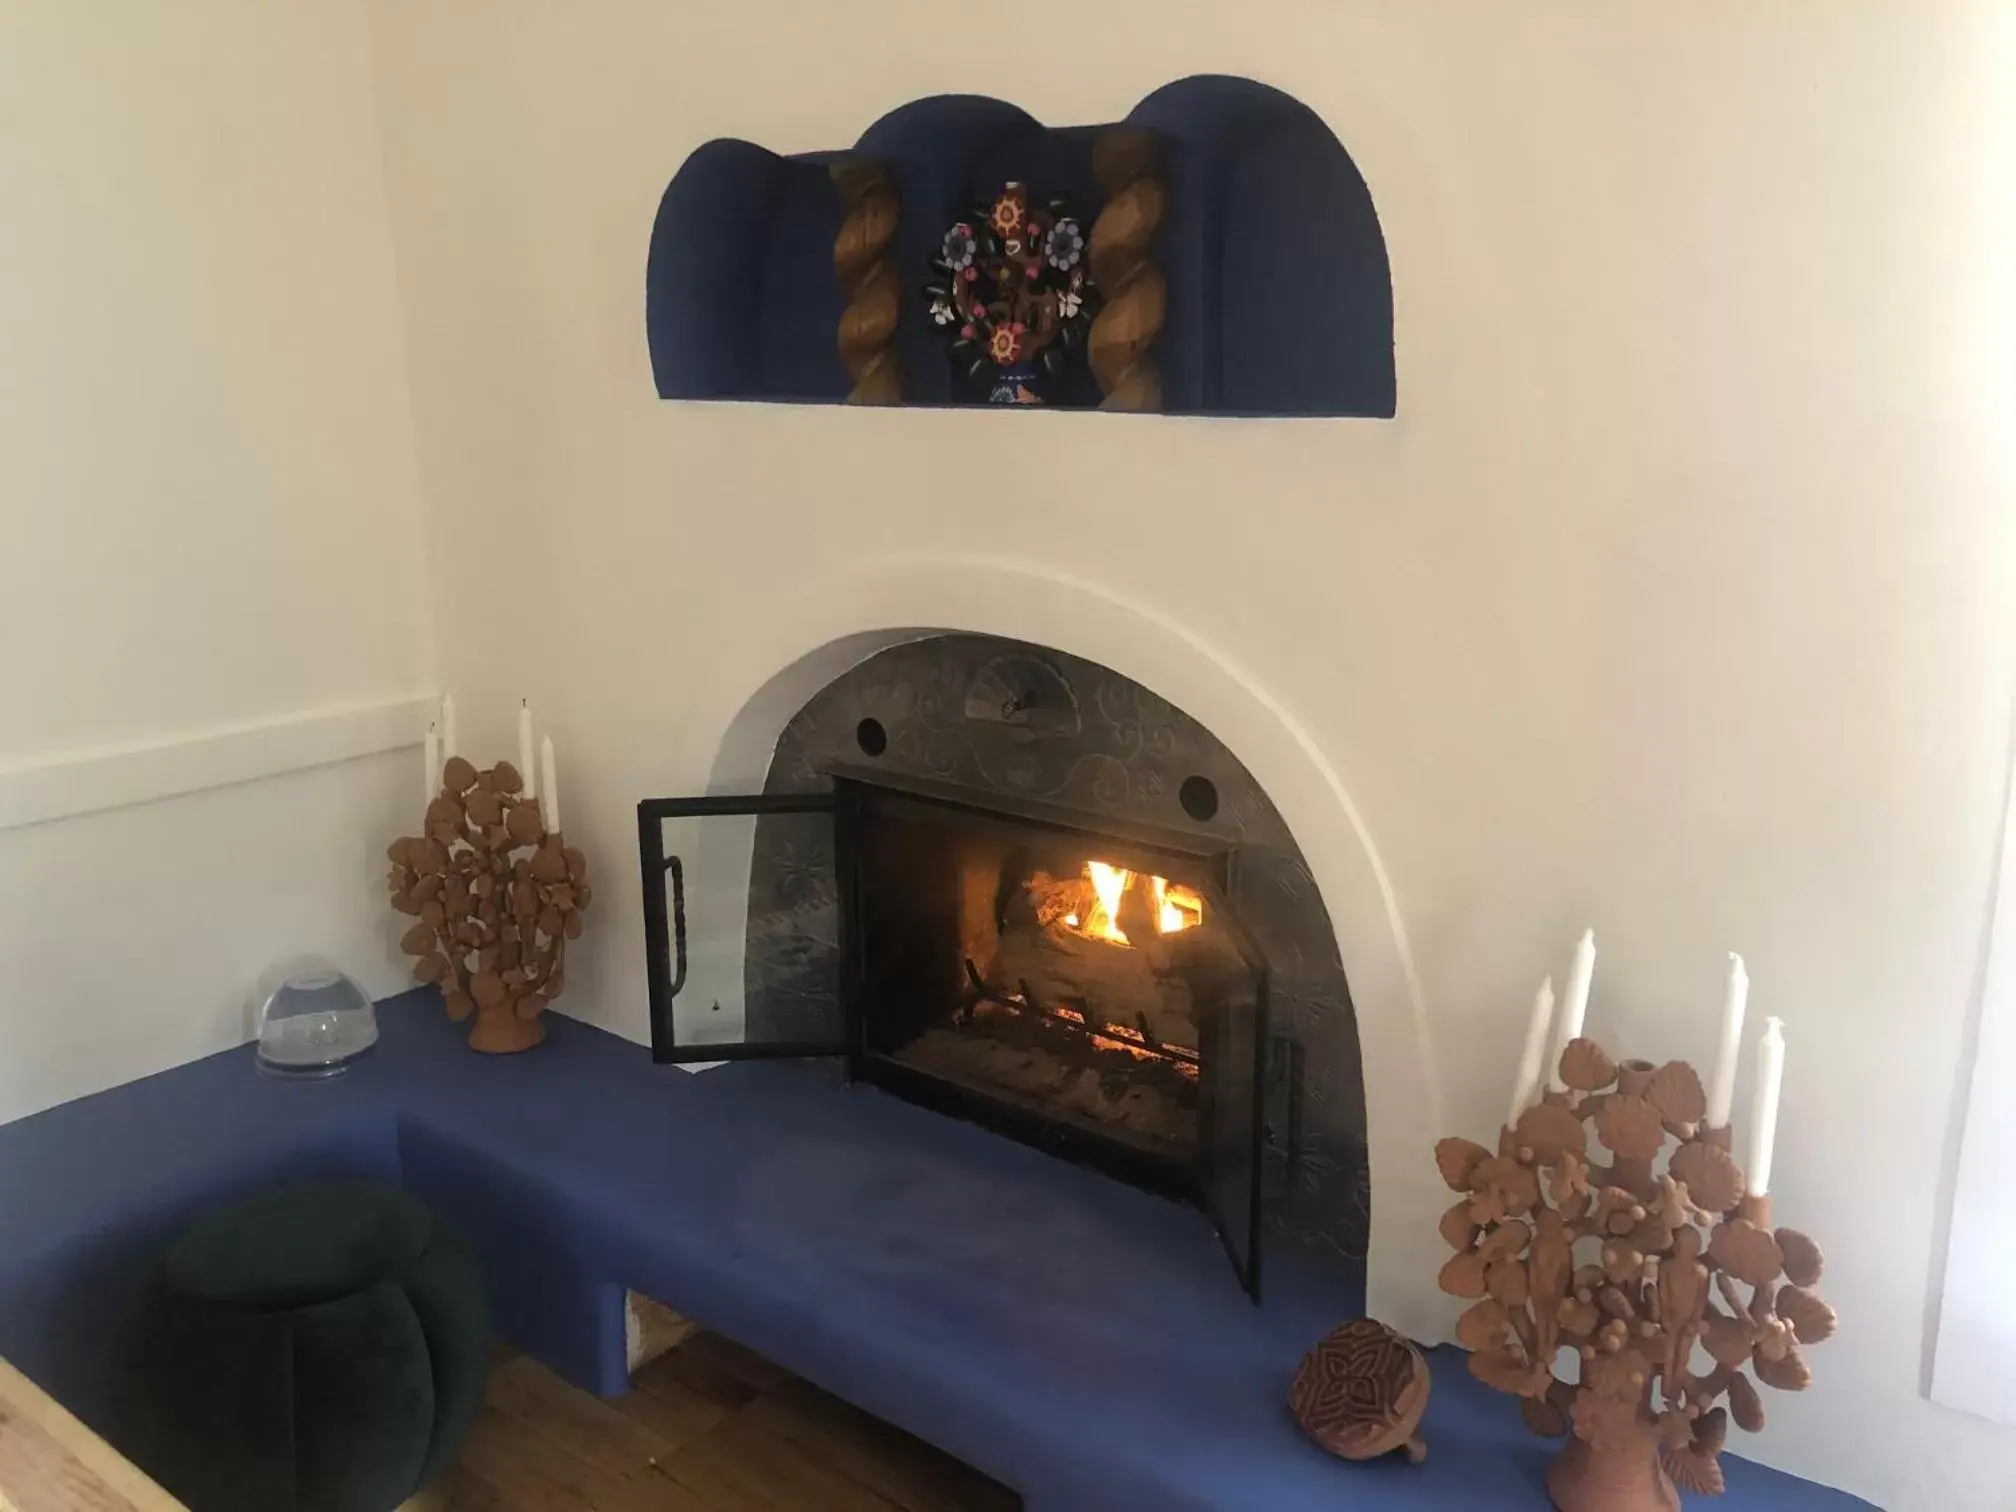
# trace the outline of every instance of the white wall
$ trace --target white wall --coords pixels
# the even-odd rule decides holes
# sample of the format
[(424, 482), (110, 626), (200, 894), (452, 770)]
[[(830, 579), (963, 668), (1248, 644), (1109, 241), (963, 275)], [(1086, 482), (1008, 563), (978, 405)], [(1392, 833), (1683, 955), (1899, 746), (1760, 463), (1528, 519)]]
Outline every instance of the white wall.
[[(1002, 58), (993, 12), (882, 1), (698, 5), (378, 0), (380, 83), (450, 682), (502, 717), (523, 692), (547, 712), (565, 755), (570, 823), (607, 878), (568, 1008), (641, 1033), (642, 948), (628, 870), (637, 797), (701, 789), (743, 700), (853, 611), (864, 630), (953, 594), (958, 562), (1023, 573), (1179, 623), (1342, 780), (1377, 851), (1419, 972), (1436, 1088), (1463, 1132), (1488, 1134), (1503, 1102), (1531, 989), (1589, 923), (1604, 945), (1591, 1025), (1640, 1055), (1708, 1057), (1724, 951), (1747, 953), (1758, 1011), (1784, 1016), (1792, 1045), (1776, 1189), (1782, 1218), (1824, 1238), (1844, 1332), (1815, 1355), (1816, 1389), (1772, 1404), (1772, 1432), (1740, 1447), (1903, 1510), (2001, 1508), (2016, 1472), (2016, 1435), (1926, 1403), (1921, 1392), (1963, 1046), (1978, 971), (2008, 737), (2012, 607), (2005, 308), (1991, 297), (2016, 250), (1998, 207), (2012, 170), (2008, 14), (2000, 4), (1772, 0), (1669, 8), (1583, 3), (1031, 0), (1015, 12), (1041, 63)], [(1401, 417), (1394, 423), (1255, 423), (658, 404), (641, 323), (644, 251), (659, 192), (688, 150), (719, 133), (793, 150), (844, 145), (886, 107), (938, 90), (1000, 92), (1058, 123), (1108, 119), (1166, 80), (1202, 70), (1251, 74), (1314, 104), (1353, 151), (1377, 198), (1397, 277)], [(1420, 1115), (1374, 1110), (1374, 1223), (1390, 1229), (1430, 1179)], [(1357, 994), (1373, 1073), (1416, 1053), (1400, 974)], [(1387, 927), (1329, 892), (1361, 847), (1336, 806), (1301, 837), (1344, 932)], [(1189, 523), (1160, 538), (1115, 494)], [(1242, 755), (1277, 729), (1219, 729)], [(931, 586), (883, 597), (906, 572)]]
[(2008, 1173), (2016, 1163), (2016, 1105), (2007, 1094), (2016, 1083), (2016, 804), (2005, 817), (1991, 934), (1983, 975), (1982, 998), (1965, 1105), (1965, 1125), (1954, 1180), (1954, 1207), (1938, 1308), (1938, 1323), (1931, 1393), (1935, 1400), (2009, 1426), (2016, 1426), (2016, 1301), (2009, 1286), (2010, 1255), (2016, 1243), (2016, 1206), (2008, 1195)]
[[(366, 19), (356, 0), (277, 6), (254, 0), (189, 0), (169, 7), (0, 0), (0, 748), (0, 1120), (231, 1044), (244, 1036), (243, 997), (274, 954), (322, 948), (381, 992), (403, 980), (371, 882), (418, 786), (384, 750), (415, 738), (406, 699), (432, 682), (422, 534)], [(264, 772), (265, 780), (20, 828), (13, 821)]]

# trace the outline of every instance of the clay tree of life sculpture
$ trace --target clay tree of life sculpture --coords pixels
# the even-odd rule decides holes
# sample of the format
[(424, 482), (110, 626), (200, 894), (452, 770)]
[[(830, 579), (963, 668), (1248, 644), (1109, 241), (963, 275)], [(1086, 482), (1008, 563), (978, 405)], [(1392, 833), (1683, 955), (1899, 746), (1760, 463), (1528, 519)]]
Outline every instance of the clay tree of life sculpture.
[[(1584, 1037), (1566, 1046), (1558, 1069), (1567, 1090), (1549, 1093), (1501, 1135), (1497, 1152), (1464, 1138), (1444, 1139), (1435, 1152), (1442, 1176), (1462, 1198), (1442, 1217), (1441, 1234), (1456, 1252), (1439, 1275), (1442, 1290), (1472, 1303), (1457, 1324), (1474, 1376), (1520, 1399), (1526, 1424), (1545, 1436), (1573, 1435), (1548, 1475), (1554, 1502), (1565, 1512), (1671, 1512), (1679, 1506), (1675, 1485), (1711, 1495), (1724, 1490), (1719, 1457), (1730, 1420), (1747, 1432), (1762, 1431), (1765, 1409), (1756, 1383), (1785, 1392), (1805, 1390), (1811, 1376), (1802, 1351), (1834, 1333), (1837, 1316), (1813, 1289), (1823, 1272), (1821, 1250), (1801, 1232), (1771, 1228), (1770, 1198), (1746, 1195), (1746, 1181), (1729, 1154), (1730, 1130), (1701, 1128), (1706, 1106), (1699, 1078), (1686, 1063), (1614, 1062), (1599, 1044)], [(1564, 1347), (1580, 1360), (1572, 1385), (1555, 1371)], [(1592, 1165), (1586, 1136), (1592, 1128), (1609, 1164)]]
[(423, 834), (392, 842), (388, 883), (394, 908), (416, 920), (401, 939), (401, 949), (416, 957), (415, 979), (440, 987), (448, 1014), (458, 1022), (472, 1017), (470, 1048), (493, 1054), (531, 1049), (545, 1037), (539, 1014), (564, 991), (566, 945), (582, 933), (582, 914), (592, 899), (585, 855), (546, 829), (539, 802), (523, 797), (523, 780), (507, 761), (481, 772), (459, 755), (444, 766), (442, 790), (427, 806)]

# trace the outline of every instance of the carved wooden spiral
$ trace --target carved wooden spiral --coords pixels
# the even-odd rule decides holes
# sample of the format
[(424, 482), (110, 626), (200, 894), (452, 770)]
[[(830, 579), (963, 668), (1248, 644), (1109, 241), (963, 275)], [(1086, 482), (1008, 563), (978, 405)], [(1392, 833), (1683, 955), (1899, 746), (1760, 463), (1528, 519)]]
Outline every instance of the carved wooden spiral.
[(884, 164), (864, 158), (834, 163), (830, 175), (847, 208), (834, 244), (835, 277), (849, 298), (838, 327), (838, 349), (844, 367), (853, 384), (847, 403), (899, 405), (904, 398), (904, 375), (900, 358), (892, 346), (903, 300), (901, 280), (891, 248), (900, 223), (901, 204), (895, 183)]
[(1091, 230), (1090, 270), (1104, 300), (1089, 334), (1089, 364), (1104, 396), (1103, 409), (1152, 412), (1162, 409), (1161, 373), (1150, 352), (1164, 325), (1167, 283), (1152, 254), (1165, 209), (1165, 191), (1159, 168), (1160, 151), (1152, 132), (1121, 127), (1104, 134), (1094, 146), (1094, 169), (1109, 199)]

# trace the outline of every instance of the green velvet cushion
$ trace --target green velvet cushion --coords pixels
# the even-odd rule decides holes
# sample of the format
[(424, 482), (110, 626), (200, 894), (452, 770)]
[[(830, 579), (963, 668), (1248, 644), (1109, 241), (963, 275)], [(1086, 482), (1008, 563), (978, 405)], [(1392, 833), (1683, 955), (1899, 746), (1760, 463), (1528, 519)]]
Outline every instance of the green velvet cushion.
[(481, 1406), (488, 1361), (488, 1319), (480, 1275), (467, 1250), (417, 1203), (396, 1190), (359, 1183), (334, 1183), (275, 1192), (205, 1219), (174, 1245), (142, 1294), (124, 1350), (120, 1447), (195, 1512), (389, 1512), (452, 1460)]
[(434, 1223), (424, 1208), (395, 1190), (359, 1183), (289, 1187), (207, 1217), (176, 1241), (163, 1263), (167, 1284), (183, 1295), (245, 1306), (271, 1309), (300, 1307), (348, 1296), (402, 1274), (427, 1248), (434, 1234)]

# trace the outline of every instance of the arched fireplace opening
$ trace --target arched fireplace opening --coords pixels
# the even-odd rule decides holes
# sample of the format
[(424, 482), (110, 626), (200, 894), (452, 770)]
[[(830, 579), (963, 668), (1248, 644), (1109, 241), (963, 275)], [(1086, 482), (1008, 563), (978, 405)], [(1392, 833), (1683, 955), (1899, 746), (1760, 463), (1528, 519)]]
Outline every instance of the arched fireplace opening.
[(1249, 1287), (1256, 1288), (1259, 1230), (1360, 1258), (1370, 1229), (1364, 1094), (1354, 1013), (1332, 921), (1289, 826), (1224, 740), (1140, 683), (1078, 656), (989, 635), (940, 632), (882, 648), (833, 677), (783, 724), (759, 796), (650, 803), (641, 817), (656, 1051), (668, 1061), (832, 1053), (858, 1078), (1206, 1209)]

